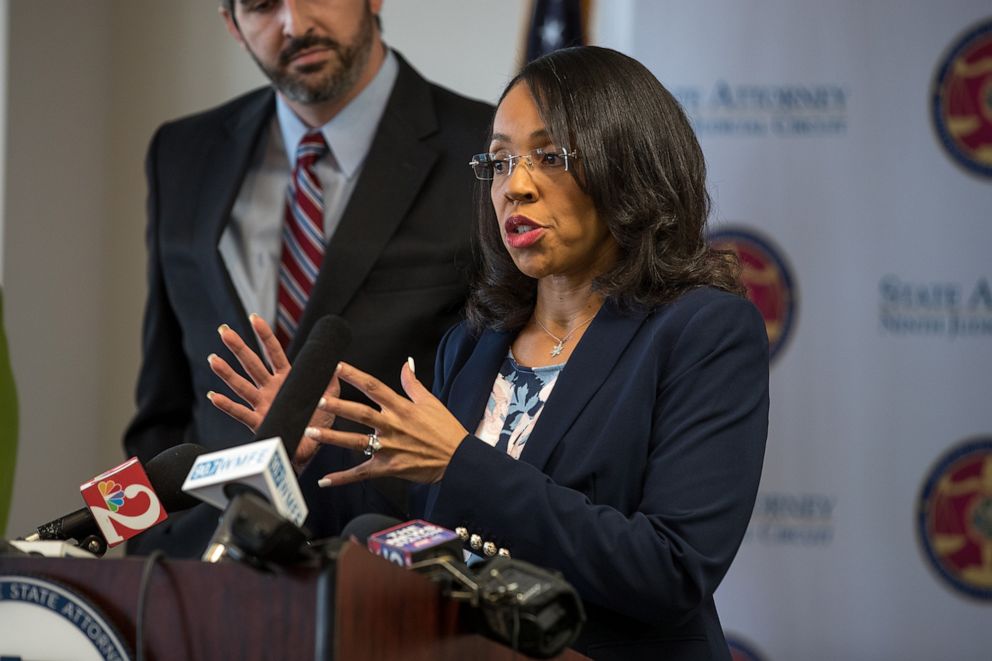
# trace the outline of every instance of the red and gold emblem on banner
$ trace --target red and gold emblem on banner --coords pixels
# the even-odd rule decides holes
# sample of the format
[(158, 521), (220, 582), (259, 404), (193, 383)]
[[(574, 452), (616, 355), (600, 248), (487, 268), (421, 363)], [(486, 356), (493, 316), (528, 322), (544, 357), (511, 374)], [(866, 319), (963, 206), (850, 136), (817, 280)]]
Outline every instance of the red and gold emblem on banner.
[(742, 276), (750, 299), (756, 306), (763, 316), (769, 340), (770, 357), (774, 359), (778, 355), (792, 331), (796, 312), (796, 293), (791, 272), (779, 249), (773, 245), (771, 241), (752, 230), (735, 227), (711, 233), (709, 240), (711, 246), (720, 250), (728, 250), (737, 254), (743, 266)]
[(939, 575), (954, 589), (969, 596), (992, 601), (992, 437), (967, 440), (952, 448), (940, 458), (926, 480), (919, 500), (918, 519), (918, 532), (924, 552)]
[(992, 177), (992, 19), (971, 28), (953, 43), (939, 64), (933, 84), (931, 109), (935, 128), (942, 143), (954, 160), (970, 171), (986, 177)]

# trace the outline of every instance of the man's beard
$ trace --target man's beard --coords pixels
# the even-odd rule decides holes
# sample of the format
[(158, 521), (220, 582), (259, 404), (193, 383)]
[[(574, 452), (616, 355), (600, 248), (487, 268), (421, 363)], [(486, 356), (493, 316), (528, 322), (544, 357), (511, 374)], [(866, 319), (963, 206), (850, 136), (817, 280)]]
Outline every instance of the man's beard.
[[(287, 99), (304, 104), (312, 104), (335, 100), (344, 96), (353, 88), (368, 62), (371, 53), (373, 33), (373, 15), (367, 4), (358, 32), (351, 43), (343, 44), (329, 37), (316, 35), (309, 32), (300, 37), (292, 39), (281, 52), (276, 67), (269, 68), (251, 53), (257, 64), (274, 85)], [(324, 62), (303, 66), (294, 71), (289, 68), (293, 57), (304, 50), (315, 47), (327, 48), (336, 54), (337, 63)], [(324, 74), (313, 75), (325, 68)]]

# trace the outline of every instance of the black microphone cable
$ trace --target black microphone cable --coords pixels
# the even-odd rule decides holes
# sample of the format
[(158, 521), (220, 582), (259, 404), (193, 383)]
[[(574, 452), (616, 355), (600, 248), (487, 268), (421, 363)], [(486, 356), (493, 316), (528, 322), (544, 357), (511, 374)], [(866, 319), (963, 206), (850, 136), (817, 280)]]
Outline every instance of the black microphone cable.
[(165, 554), (160, 550), (156, 549), (149, 554), (144, 562), (139, 587), (137, 599), (135, 634), (136, 661), (144, 661), (145, 655), (145, 625), (147, 597), (152, 574), (156, 565), (165, 558)]

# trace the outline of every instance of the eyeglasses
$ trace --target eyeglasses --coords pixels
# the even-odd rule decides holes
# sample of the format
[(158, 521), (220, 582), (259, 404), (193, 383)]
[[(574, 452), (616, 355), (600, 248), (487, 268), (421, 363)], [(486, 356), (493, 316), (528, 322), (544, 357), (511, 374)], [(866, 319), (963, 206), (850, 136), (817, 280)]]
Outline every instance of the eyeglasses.
[(565, 148), (550, 147), (535, 149), (523, 154), (511, 155), (484, 153), (475, 155), (469, 163), (473, 170), (477, 179), (485, 181), (503, 180), (512, 174), (518, 162), (524, 162), (530, 172), (538, 171), (550, 175), (569, 170), (570, 160), (578, 158), (577, 150), (569, 151)]

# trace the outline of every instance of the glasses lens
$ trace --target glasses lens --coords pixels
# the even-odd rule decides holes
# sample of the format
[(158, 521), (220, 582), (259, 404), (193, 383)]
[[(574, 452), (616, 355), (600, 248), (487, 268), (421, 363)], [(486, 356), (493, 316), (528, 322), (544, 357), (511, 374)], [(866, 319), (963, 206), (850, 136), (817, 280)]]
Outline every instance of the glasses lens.
[(534, 150), (532, 154), (534, 161), (541, 169), (554, 170), (565, 168), (567, 162), (566, 157), (566, 150), (555, 147)]
[(492, 154), (485, 153), (473, 156), (470, 164), (477, 179), (487, 181), (492, 180), (494, 171)]

